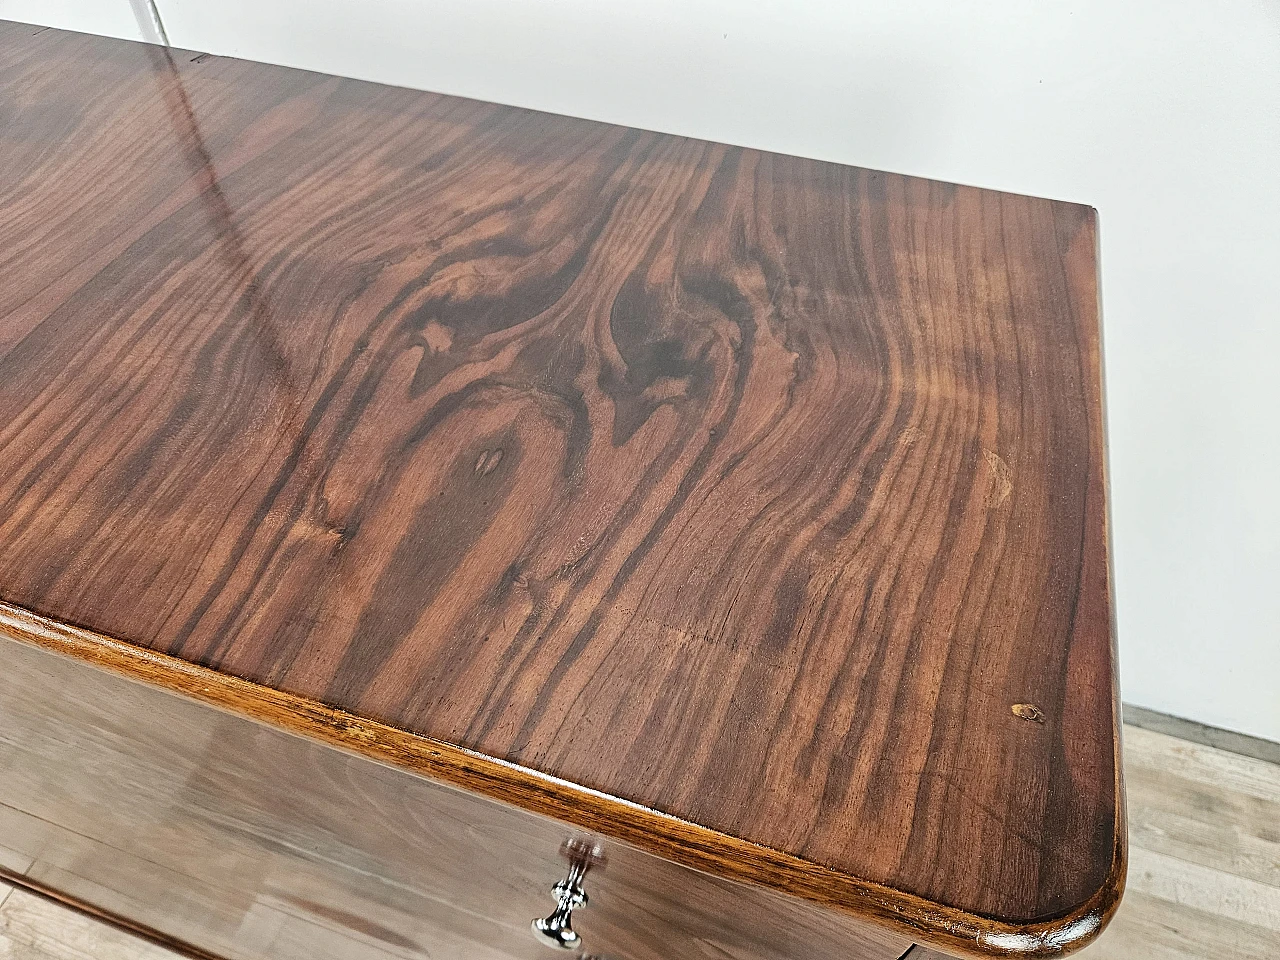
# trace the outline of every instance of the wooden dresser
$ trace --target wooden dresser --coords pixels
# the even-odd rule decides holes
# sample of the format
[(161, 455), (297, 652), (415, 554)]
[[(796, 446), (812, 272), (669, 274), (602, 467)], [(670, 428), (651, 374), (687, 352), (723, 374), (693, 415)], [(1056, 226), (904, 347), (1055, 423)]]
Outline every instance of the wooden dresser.
[(0, 874), (212, 957), (531, 960), (897, 960), (905, 956), (1057, 956), (1090, 941), (1116, 908), (1126, 871), (1107, 532), (1095, 213), (1092, 209), (218, 57), (5, 23), (0, 45)]

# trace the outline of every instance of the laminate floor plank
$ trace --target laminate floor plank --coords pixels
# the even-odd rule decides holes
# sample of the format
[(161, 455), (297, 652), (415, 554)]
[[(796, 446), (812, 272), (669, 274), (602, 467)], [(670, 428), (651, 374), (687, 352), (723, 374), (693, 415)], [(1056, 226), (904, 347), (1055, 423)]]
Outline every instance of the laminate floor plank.
[(1277, 940), (1274, 932), (1170, 901), (1140, 891), (1128, 890), (1115, 919), (1098, 940), (1075, 956), (1083, 960), (1261, 960), (1275, 956)]
[(1086, 960), (1242, 960), (1275, 955), (1280, 939), (1280, 766), (1139, 728), (1125, 727), (1124, 763), (1129, 806), (1130, 860), (1126, 893), (1115, 918), (1100, 938), (1079, 955)]
[[(1131, 763), (1126, 771), (1131, 827), (1136, 817), (1139, 823), (1143, 817), (1169, 815), (1195, 821), (1211, 828), (1228, 828), (1234, 834), (1280, 844), (1280, 804), (1214, 784), (1190, 781), (1174, 773), (1156, 768), (1143, 768)], [(1216, 843), (1191, 840), (1208, 856), (1219, 856), (1229, 849)], [(1206, 865), (1217, 866), (1220, 862), (1210, 860)]]
[(1222, 791), (1242, 794), (1280, 807), (1280, 766), (1137, 727), (1124, 727), (1124, 758), (1126, 779), (1145, 772), (1156, 771), (1183, 781), (1188, 786), (1201, 785), (1213, 788), (1216, 794)]
[(1225, 918), (1275, 931), (1276, 941), (1280, 945), (1280, 887), (1265, 884), (1139, 848), (1131, 854), (1129, 881), (1132, 888), (1158, 897), (1181, 906), (1202, 910)]
[(12, 889), (0, 904), (0, 960), (180, 960), (178, 954), (150, 943), (119, 929), (20, 889)]
[(1236, 822), (1225, 820), (1215, 823), (1163, 809), (1154, 799), (1130, 807), (1129, 830), (1132, 843), (1145, 851), (1166, 855), (1194, 864), (1273, 886), (1280, 886), (1280, 842), (1259, 837)]

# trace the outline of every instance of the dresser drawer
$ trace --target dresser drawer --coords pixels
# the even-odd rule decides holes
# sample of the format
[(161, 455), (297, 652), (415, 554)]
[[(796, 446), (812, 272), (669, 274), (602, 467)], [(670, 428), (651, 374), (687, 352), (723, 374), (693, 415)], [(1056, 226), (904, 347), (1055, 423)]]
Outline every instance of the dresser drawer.
[[(253, 722), (9, 638), (0, 638), (0, 867), (80, 900), (228, 958), (444, 957), (527, 960), (563, 955), (535, 941), (529, 921), (554, 909), (551, 887), (569, 869), (560, 848), (574, 828)], [(816, 958), (883, 960), (900, 957), (910, 944), (898, 936), (774, 892), (711, 877), (620, 844), (604, 842), (605, 863), (586, 873), (587, 906), (572, 916), (586, 955), (622, 960)]]

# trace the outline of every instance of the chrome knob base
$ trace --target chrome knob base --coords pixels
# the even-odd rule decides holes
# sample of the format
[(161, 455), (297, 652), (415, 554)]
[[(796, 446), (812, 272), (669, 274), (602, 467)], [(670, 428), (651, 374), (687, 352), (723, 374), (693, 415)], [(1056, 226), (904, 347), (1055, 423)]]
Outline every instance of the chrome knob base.
[(599, 846), (586, 840), (576, 839), (566, 842), (561, 852), (570, 858), (570, 870), (568, 876), (554, 885), (551, 890), (556, 902), (556, 909), (545, 918), (534, 919), (531, 923), (531, 929), (536, 939), (545, 945), (564, 950), (574, 950), (582, 947), (582, 938), (572, 927), (572, 914), (574, 910), (588, 905), (588, 898), (583, 886), (584, 877), (591, 866), (604, 863), (603, 852)]
[(581, 946), (581, 936), (572, 929), (571, 923), (573, 910), (587, 905), (588, 897), (580, 884), (586, 868), (575, 863), (566, 879), (555, 884), (551, 891), (558, 902), (555, 911), (547, 917), (532, 920), (531, 928), (535, 936), (546, 945), (567, 950), (573, 950)]

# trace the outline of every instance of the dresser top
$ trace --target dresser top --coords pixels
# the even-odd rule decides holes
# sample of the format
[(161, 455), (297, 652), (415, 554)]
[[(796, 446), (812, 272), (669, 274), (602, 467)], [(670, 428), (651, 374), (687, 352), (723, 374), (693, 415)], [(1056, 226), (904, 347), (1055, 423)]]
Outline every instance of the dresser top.
[(293, 70), (13, 24), (0, 24), (0, 584), (7, 629), (134, 664), (139, 675), (419, 769), (725, 875), (775, 887), (898, 926), (955, 950), (1040, 953), (1086, 941), (1111, 912), (1124, 876), (1100, 377), (1095, 215), (1091, 209)]

